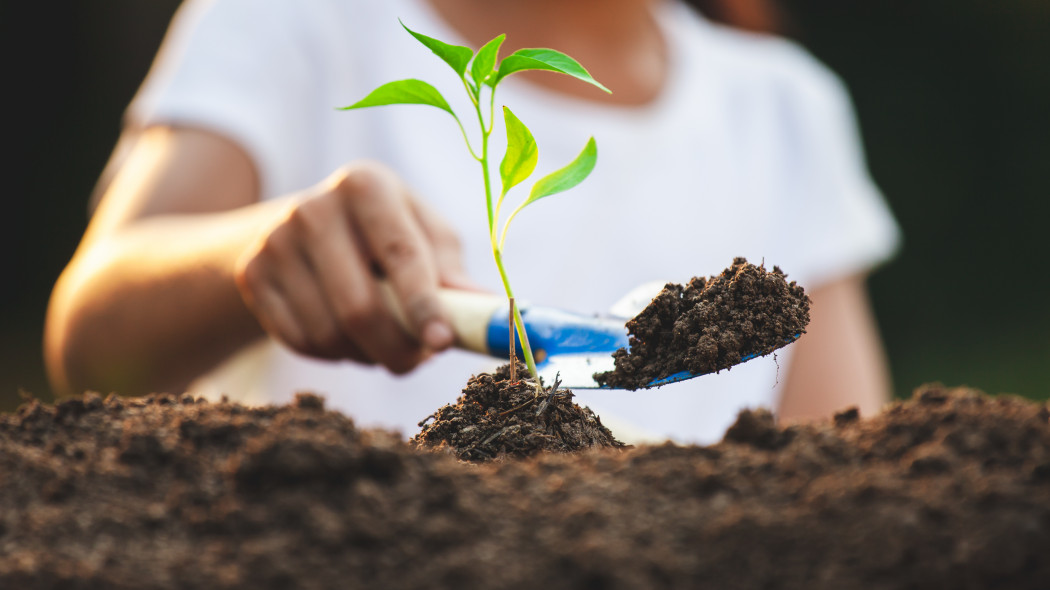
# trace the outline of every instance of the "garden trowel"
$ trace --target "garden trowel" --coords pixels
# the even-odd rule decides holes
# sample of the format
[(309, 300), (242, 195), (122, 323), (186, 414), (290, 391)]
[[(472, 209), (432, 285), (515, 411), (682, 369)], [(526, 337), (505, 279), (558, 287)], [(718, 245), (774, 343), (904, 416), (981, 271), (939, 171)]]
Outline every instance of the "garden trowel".
[[(523, 304), (519, 307), (540, 376), (545, 384), (552, 384), (557, 376), (563, 386), (570, 389), (610, 388), (598, 384), (592, 376), (596, 373), (614, 370), (613, 352), (629, 345), (625, 323), (648, 305), (665, 284), (661, 282), (639, 286), (613, 306), (608, 316), (591, 316), (543, 306)], [(442, 289), (440, 297), (452, 321), (457, 347), (507, 360), (510, 344), (510, 331), (507, 299), (493, 294)], [(701, 375), (684, 371), (650, 382), (646, 387), (654, 387), (688, 379)], [(757, 354), (744, 356), (741, 362), (756, 358)], [(518, 359), (522, 358), (520, 345), (517, 349)]]

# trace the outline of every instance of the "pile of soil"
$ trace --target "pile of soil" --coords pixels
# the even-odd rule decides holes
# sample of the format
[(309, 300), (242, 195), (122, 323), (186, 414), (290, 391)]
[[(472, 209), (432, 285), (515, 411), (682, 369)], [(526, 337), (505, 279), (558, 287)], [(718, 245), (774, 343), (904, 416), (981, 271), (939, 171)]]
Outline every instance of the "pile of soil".
[(802, 334), (809, 322), (810, 301), (801, 286), (787, 280), (782, 270), (775, 265), (771, 273), (739, 257), (719, 275), (708, 278), (695, 277), (685, 286), (669, 282), (642, 312), (628, 322), (629, 348), (615, 351), (615, 370), (593, 375), (598, 384), (620, 389), (637, 390), (655, 381), (685, 371), (700, 375), (728, 369), (749, 357), (766, 355), (792, 342)]
[(1045, 405), (1008, 397), (990, 398), (972, 391), (933, 387), (867, 421), (848, 411), (827, 424), (778, 427), (767, 412), (744, 412), (721, 443), (708, 447), (657, 446), (539, 454), (530, 458), (478, 464), (415, 449), (387, 433), (357, 429), (347, 417), (324, 409), (321, 399), (306, 395), (288, 407), (253, 408), (161, 395), (133, 401), (90, 396), (49, 406), (33, 402), (0, 419), (0, 587), (104, 589), (540, 588), (899, 589), (1047, 588), (1050, 577), (1050, 413)]
[[(500, 367), (492, 374), (483, 373), (472, 377), (455, 404), (445, 406), (419, 424), (423, 430), (411, 440), (420, 447), (444, 450), (462, 460), (475, 461), (525, 457), (543, 451), (572, 452), (594, 447), (624, 447), (600, 421), (590, 409), (574, 404), (571, 390), (559, 389), (557, 383), (545, 389), (545, 393), (539, 397), (532, 381), (523, 379), (511, 381), (509, 364)], [(520, 376), (528, 376), (526, 365), (518, 362), (515, 373)]]

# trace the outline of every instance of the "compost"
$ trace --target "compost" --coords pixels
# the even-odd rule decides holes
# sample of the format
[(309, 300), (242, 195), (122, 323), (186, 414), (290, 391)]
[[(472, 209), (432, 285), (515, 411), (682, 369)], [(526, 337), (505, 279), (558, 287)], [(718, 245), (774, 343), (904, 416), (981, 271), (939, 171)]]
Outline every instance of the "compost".
[[(529, 456), (541, 451), (568, 452), (597, 447), (624, 447), (588, 408), (574, 404), (572, 391), (561, 389), (556, 382), (539, 394), (530, 379), (511, 379), (509, 364), (499, 368), (492, 374), (485, 373), (472, 377), (455, 404), (445, 406), (419, 424), (422, 430), (412, 441), (420, 447), (444, 450), (462, 460), (477, 461)], [(516, 375), (528, 376), (526, 365), (518, 361)]]
[(700, 375), (727, 369), (749, 358), (768, 354), (792, 342), (804, 332), (809, 320), (810, 301), (801, 286), (787, 280), (782, 270), (775, 266), (770, 272), (739, 257), (719, 275), (708, 278), (695, 277), (685, 286), (669, 283), (640, 314), (628, 321), (629, 349), (622, 348), (614, 353), (615, 370), (595, 374), (594, 379), (601, 385), (622, 389), (637, 390), (655, 381), (686, 371)]
[(359, 429), (345, 416), (325, 409), (321, 398), (304, 394), (285, 407), (251, 407), (164, 395), (129, 400), (91, 395), (50, 406), (33, 401), (0, 418), (0, 589), (353, 589), (357, 588), (618, 589), (706, 588), (891, 589), (1050, 588), (1050, 412), (1045, 404), (934, 386), (868, 420), (846, 410), (827, 423), (782, 427), (765, 411), (743, 412), (721, 443), (709, 447), (653, 446), (538, 455), (480, 463), (459, 461), (447, 453), (418, 450), (389, 432)]

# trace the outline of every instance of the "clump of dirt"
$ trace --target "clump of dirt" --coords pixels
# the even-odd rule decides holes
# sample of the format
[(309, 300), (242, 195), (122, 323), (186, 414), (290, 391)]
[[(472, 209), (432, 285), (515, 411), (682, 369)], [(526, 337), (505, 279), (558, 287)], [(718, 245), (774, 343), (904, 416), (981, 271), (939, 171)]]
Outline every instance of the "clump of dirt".
[(739, 257), (719, 275), (708, 278), (695, 277), (685, 286), (669, 282), (642, 312), (628, 322), (629, 348), (614, 352), (615, 370), (593, 375), (598, 384), (615, 388), (633, 390), (643, 388), (655, 381), (686, 371), (700, 375), (727, 369), (749, 358), (766, 355), (792, 342), (802, 334), (809, 322), (810, 300), (800, 285), (786, 280), (786, 275), (776, 265), (770, 272)]
[[(624, 447), (589, 408), (581, 407), (573, 402), (573, 393), (554, 384), (542, 396), (538, 396), (532, 382), (524, 379), (511, 381), (509, 364), (499, 367), (493, 374), (483, 373), (472, 377), (457, 402), (443, 407), (420, 423), (422, 431), (411, 440), (420, 447), (443, 449), (462, 460), (477, 461), (529, 456), (541, 451), (572, 452), (594, 447)], [(516, 371), (517, 375), (527, 375), (527, 367), (519, 361)]]
[(357, 429), (346, 416), (325, 410), (319, 397), (303, 396), (292, 406), (253, 408), (168, 395), (132, 400), (92, 395), (50, 406), (33, 402), (0, 417), (0, 588), (112, 590), (397, 588), (404, 589), (531, 589), (770, 588), (815, 590), (1045, 588), (1050, 577), (1050, 414), (1045, 404), (934, 386), (868, 420), (849, 410), (822, 424), (779, 427), (767, 411), (744, 412), (720, 444), (707, 447), (653, 446), (540, 454), (519, 460), (467, 464), (443, 453), (421, 452), (386, 432)]

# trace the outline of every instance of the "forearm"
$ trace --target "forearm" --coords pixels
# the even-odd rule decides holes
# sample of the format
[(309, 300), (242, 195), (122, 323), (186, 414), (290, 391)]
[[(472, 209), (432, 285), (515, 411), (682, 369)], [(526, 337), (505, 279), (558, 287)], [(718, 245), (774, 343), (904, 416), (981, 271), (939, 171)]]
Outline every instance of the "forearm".
[(133, 395), (155, 391), (176, 391), (242, 346), (263, 335), (263, 331), (243, 303), (233, 278), (236, 260), (257, 237), (261, 229), (283, 211), (284, 203), (268, 202), (219, 213), (158, 216), (141, 219), (82, 246), (56, 284), (49, 307), (45, 337), (47, 363), (55, 388), (69, 393), (92, 389)]
[(793, 346), (793, 354), (782, 396), (778, 405), (778, 414), (781, 420), (788, 422), (830, 418), (834, 412), (854, 406), (865, 416), (876, 414), (890, 398), (891, 390), (888, 366), (866, 291), (863, 277), (856, 276), (819, 287), (812, 294), (811, 322), (806, 333)]

